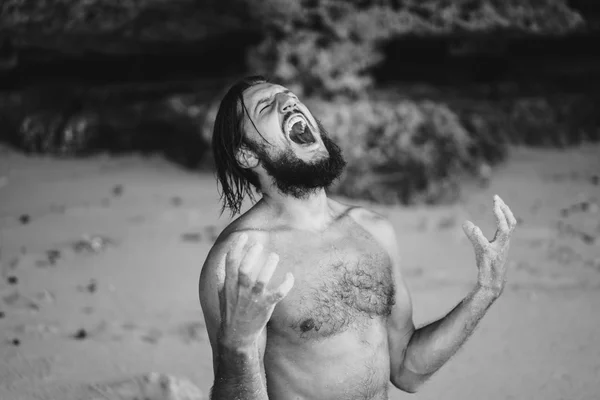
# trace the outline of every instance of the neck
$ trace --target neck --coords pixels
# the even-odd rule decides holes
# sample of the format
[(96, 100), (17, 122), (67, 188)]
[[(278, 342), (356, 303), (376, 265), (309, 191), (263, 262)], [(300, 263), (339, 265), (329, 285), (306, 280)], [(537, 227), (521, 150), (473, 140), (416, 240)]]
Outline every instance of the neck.
[(263, 194), (262, 202), (273, 212), (275, 218), (285, 224), (298, 229), (321, 231), (325, 229), (331, 221), (332, 217), (329, 206), (328, 199), (325, 192), (325, 189), (321, 188), (307, 196), (300, 199), (291, 196), (283, 195), (279, 192)]

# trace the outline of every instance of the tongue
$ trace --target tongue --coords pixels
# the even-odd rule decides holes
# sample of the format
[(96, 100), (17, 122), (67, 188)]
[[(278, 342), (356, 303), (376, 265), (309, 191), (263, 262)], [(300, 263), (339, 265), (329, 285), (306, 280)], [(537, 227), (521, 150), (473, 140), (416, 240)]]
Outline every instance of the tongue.
[(302, 123), (297, 121), (292, 127), (290, 135), (290, 139), (296, 143), (301, 144), (313, 143), (315, 140), (307, 125), (303, 131), (302, 127)]

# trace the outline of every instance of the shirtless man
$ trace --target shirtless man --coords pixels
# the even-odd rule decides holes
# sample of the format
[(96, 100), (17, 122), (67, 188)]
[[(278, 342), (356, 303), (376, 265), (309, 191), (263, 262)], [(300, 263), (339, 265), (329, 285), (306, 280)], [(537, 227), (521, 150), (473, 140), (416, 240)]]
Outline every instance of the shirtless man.
[(498, 226), (494, 240), (488, 241), (477, 227), (467, 220), (463, 227), (475, 249), (478, 278), (473, 290), (442, 319), (416, 329), (413, 323), (411, 299), (400, 270), (400, 259), (393, 227), (385, 218), (369, 210), (340, 203), (327, 197), (325, 190), (341, 173), (345, 165), (339, 148), (329, 138), (321, 125), (295, 95), (284, 87), (270, 83), (259, 77), (249, 77), (234, 85), (222, 100), (214, 127), (213, 146), (224, 207), (237, 214), (245, 194), (252, 196), (251, 184), (262, 194), (262, 198), (224, 230), (208, 254), (200, 276), (199, 295), (213, 354), (214, 382), (211, 392), (212, 400), (387, 399), (389, 383), (404, 391), (413, 393), (453, 355), (466, 340), (486, 311), (502, 292), (505, 280), (505, 263), (510, 236), (517, 222), (509, 209), (496, 195), (493, 208)]

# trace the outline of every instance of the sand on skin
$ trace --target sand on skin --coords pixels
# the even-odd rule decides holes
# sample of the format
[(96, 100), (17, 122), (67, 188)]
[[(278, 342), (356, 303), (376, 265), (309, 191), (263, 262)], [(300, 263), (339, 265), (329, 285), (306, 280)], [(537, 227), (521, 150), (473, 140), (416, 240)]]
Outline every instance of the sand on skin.
[[(87, 384), (116, 381), (154, 371), (188, 378), (207, 393), (212, 381), (212, 360), (198, 301), (197, 282), (200, 269), (215, 234), (228, 222), (226, 216), (220, 218), (218, 198), (213, 174), (185, 172), (158, 158), (96, 156), (85, 160), (58, 160), (45, 157), (28, 157), (0, 148), (0, 257), (2, 263), (0, 289), (0, 399), (76, 399)], [(418, 393), (412, 396), (391, 388), (390, 399), (597, 399), (600, 394), (600, 239), (590, 240), (600, 235), (600, 213), (595, 206), (561, 215), (560, 210), (578, 202), (600, 200), (600, 186), (592, 180), (600, 171), (600, 146), (590, 146), (565, 152), (515, 149), (509, 162), (495, 172), (489, 188), (468, 190), (463, 203), (445, 207), (373, 207), (394, 221), (403, 258), (404, 270), (413, 298), (416, 324), (423, 324), (448, 312), (471, 288), (477, 275), (472, 251), (459, 226), (465, 218), (476, 222), (490, 238), (493, 234), (492, 194), (499, 193), (522, 221), (511, 244), (509, 283), (503, 296), (491, 309), (465, 347)], [(111, 242), (99, 253), (74, 252), (72, 244), (86, 235), (101, 235)], [(9, 276), (17, 277), (10, 285)]]

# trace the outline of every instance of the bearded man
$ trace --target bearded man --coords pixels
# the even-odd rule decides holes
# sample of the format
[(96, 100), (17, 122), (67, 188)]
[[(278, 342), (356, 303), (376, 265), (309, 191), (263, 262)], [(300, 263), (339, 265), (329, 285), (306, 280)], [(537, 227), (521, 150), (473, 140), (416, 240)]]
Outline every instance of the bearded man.
[(506, 271), (505, 264), (510, 236), (516, 225), (514, 215), (499, 197), (495, 195), (493, 208), (498, 226), (494, 240), (488, 241), (477, 227), (467, 220), (463, 227), (475, 250), (479, 277), (471, 292), (443, 318), (417, 329), (413, 323), (411, 297), (402, 275), (398, 244), (392, 224), (379, 214), (364, 208), (341, 203), (328, 197), (325, 191), (341, 174), (346, 163), (340, 150), (306, 106), (290, 91), (261, 77), (248, 77), (233, 85), (221, 102), (213, 132), (213, 148), (224, 209), (230, 209), (233, 215), (239, 213), (245, 196), (253, 197), (252, 187), (261, 195), (260, 200), (226, 227), (210, 250), (200, 275), (199, 296), (213, 353), (214, 381), (210, 396), (215, 400), (368, 399), (388, 399), (389, 384), (409, 393), (417, 391), (464, 343), (488, 309), (503, 291)]

